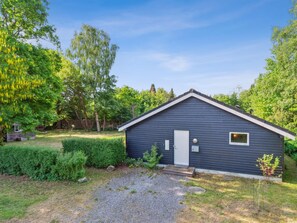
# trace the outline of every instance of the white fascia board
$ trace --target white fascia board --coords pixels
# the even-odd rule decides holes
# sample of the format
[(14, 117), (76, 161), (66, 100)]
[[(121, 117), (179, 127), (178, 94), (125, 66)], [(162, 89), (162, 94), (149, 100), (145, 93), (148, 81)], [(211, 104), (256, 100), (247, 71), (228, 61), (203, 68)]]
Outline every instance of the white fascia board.
[(126, 129), (131, 126), (144, 120), (164, 110), (168, 108), (173, 106), (174, 105), (179, 103), (192, 96), (191, 94), (187, 94), (182, 97), (173, 101), (172, 102), (165, 105), (145, 115), (140, 117), (129, 123), (119, 128), (118, 131), (121, 131)]
[(254, 118), (237, 111), (214, 101), (192, 92), (191, 92), (187, 94), (155, 110), (145, 115), (140, 117), (129, 123), (119, 128), (118, 131), (122, 131), (137, 123), (138, 123), (154, 115), (187, 99), (190, 97), (193, 97), (212, 105), (230, 113), (249, 121), (260, 126), (276, 133), (283, 136), (293, 140), (295, 139), (295, 136), (289, 133), (277, 128), (273, 126), (258, 120)]
[(290, 139), (294, 140), (295, 138), (295, 136), (289, 133), (261, 121), (249, 116), (230, 108), (223, 105), (214, 101), (208, 99), (199, 95), (192, 93), (191, 93), (193, 97), (194, 97), (203, 101), (207, 103), (215, 106), (219, 108), (235, 115), (251, 122), (265, 128), (269, 130), (277, 133)]

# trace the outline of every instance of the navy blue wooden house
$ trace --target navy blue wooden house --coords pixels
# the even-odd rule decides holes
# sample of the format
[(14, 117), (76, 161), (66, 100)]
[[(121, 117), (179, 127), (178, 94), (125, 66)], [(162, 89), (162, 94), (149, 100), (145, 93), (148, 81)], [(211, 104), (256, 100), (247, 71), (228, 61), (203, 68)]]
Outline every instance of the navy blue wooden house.
[(129, 157), (136, 158), (143, 157), (143, 153), (151, 148), (153, 144), (157, 145), (159, 152), (163, 154), (161, 164), (171, 164), (195, 167), (197, 171), (232, 174), (250, 177), (262, 175), (256, 164), (256, 160), (264, 154), (273, 154), (281, 157), (281, 164), (277, 171), (282, 172), (284, 159), (284, 136), (294, 140), (295, 134), (289, 131), (243, 111), (237, 108), (227, 105), (192, 89), (191, 90), (168, 102), (150, 111), (119, 126), (119, 131), (125, 131), (127, 152)]

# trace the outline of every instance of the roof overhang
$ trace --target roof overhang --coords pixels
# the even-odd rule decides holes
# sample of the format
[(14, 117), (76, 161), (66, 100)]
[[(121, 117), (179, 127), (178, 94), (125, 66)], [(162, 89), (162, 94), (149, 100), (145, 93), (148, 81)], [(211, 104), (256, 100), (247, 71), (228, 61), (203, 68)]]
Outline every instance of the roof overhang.
[(126, 123), (125, 123), (118, 128), (119, 131), (122, 131), (148, 118), (175, 105), (191, 97), (193, 97), (212, 105), (225, 111), (235, 115), (244, 119), (260, 126), (276, 133), (283, 136), (294, 140), (296, 136), (294, 134), (277, 127), (271, 124), (253, 117), (252, 116), (236, 110), (213, 99), (196, 93), (191, 90), (189, 92), (177, 98), (172, 101), (161, 106), (145, 114)]

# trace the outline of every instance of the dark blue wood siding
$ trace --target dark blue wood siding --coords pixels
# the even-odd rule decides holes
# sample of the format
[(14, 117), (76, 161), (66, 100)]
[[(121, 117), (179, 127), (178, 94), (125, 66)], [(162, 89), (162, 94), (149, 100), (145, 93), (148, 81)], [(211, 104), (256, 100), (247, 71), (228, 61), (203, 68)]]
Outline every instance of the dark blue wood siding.
[[(272, 154), (283, 157), (283, 138), (277, 134), (266, 129), (197, 99), (192, 97), (184, 101), (145, 120), (131, 127), (126, 130), (127, 144), (127, 152), (129, 156), (135, 158), (142, 157), (144, 152), (150, 149), (152, 144), (156, 144), (163, 155), (161, 163), (166, 164), (174, 164), (174, 152), (173, 148), (174, 138), (174, 130), (189, 130), (190, 134), (190, 146), (191, 148), (193, 138), (199, 139), (200, 153), (190, 152), (189, 162), (191, 166), (198, 168), (239, 173), (252, 174), (260, 175), (261, 173), (256, 165), (256, 159), (264, 154)], [(250, 137), (249, 146), (229, 145), (229, 132), (248, 132)], [(166, 139), (170, 140), (170, 150), (166, 152), (164, 145)]]

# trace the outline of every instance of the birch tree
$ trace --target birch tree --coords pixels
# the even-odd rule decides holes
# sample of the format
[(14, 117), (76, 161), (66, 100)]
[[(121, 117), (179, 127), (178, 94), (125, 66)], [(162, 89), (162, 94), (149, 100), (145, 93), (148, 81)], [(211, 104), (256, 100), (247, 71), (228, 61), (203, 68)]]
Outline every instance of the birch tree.
[(74, 37), (71, 42), (71, 46), (67, 51), (67, 55), (77, 66), (81, 73), (83, 85), (87, 93), (86, 98), (92, 101), (96, 123), (96, 127), (98, 132), (102, 129), (100, 127), (99, 116), (100, 108), (102, 108), (102, 104), (106, 103), (105, 99), (108, 92), (112, 92), (115, 86), (116, 80), (115, 75), (110, 75), (110, 71), (115, 59), (118, 46), (114, 44), (111, 44), (109, 35), (103, 31), (88, 25), (83, 25), (79, 33), (75, 33)]

